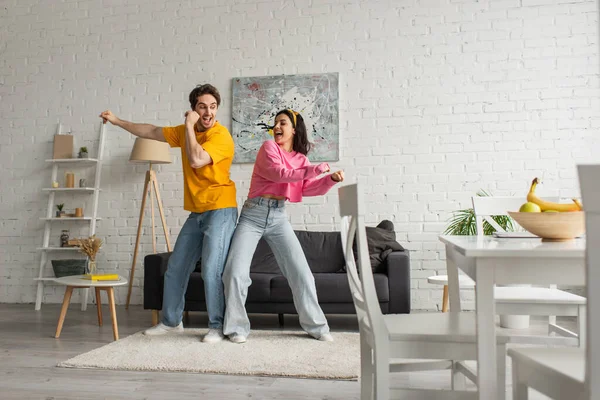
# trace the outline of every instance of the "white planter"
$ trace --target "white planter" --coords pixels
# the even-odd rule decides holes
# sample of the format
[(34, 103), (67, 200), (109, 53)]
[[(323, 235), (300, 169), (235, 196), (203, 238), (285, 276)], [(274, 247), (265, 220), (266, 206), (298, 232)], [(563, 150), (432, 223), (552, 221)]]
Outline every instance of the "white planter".
[[(530, 324), (530, 315), (500, 315), (500, 325), (502, 328), (517, 329), (525, 329), (529, 328)], [(514, 285), (503, 285), (501, 286), (522, 287), (531, 287), (531, 284), (518, 284)]]
[(530, 315), (500, 315), (500, 325), (502, 328), (517, 329), (525, 329), (529, 328), (530, 322)]

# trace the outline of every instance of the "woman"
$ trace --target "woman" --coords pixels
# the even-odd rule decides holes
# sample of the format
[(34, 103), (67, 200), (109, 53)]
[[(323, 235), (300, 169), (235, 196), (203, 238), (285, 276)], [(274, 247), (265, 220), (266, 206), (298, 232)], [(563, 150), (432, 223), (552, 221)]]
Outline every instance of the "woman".
[(315, 196), (324, 194), (338, 182), (344, 181), (343, 170), (317, 180), (319, 175), (329, 171), (328, 163), (312, 165), (306, 156), (310, 149), (305, 125), (302, 116), (293, 110), (282, 110), (277, 113), (273, 130), (274, 140), (265, 141), (258, 152), (252, 176), (248, 199), (243, 206), (236, 230), (233, 237), (223, 276), (226, 302), (226, 308), (223, 333), (234, 343), (245, 343), (250, 330), (250, 325), (245, 308), (245, 303), (251, 280), (249, 276), (251, 261), (259, 240), (264, 237), (272, 249), (278, 264), (291, 287), (294, 302), (302, 328), (314, 338), (324, 341), (333, 341), (326, 319), (318, 303), (314, 279), (301, 246), (285, 213), (285, 201), (300, 202), (303, 196)]

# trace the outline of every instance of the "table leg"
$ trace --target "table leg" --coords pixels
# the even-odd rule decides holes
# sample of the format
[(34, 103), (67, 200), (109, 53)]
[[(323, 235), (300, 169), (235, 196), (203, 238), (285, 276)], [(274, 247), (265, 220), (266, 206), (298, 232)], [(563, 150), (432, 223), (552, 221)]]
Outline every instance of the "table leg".
[(99, 287), (95, 287), (95, 291), (97, 307), (98, 322), (99, 326), (102, 326), (103, 324), (102, 316), (101, 301), (101, 291)]
[[(498, 385), (497, 378), (497, 342), (495, 328), (494, 276), (493, 266), (481, 264), (485, 263), (477, 259), (476, 280), (475, 294), (476, 300), (477, 358), (478, 364), (478, 387), (480, 400), (499, 399), (504, 399), (504, 393), (498, 393), (499, 387), (503, 387), (503, 385)], [(499, 356), (505, 357), (505, 354)]]
[(152, 326), (154, 326), (158, 324), (159, 322), (159, 311), (157, 310), (152, 310)]
[(117, 321), (115, 303), (114, 295), (114, 291), (112, 287), (107, 287), (106, 289), (108, 297), (109, 306), (111, 315), (113, 330), (113, 334), (114, 340), (118, 340), (119, 338)]
[(55, 338), (59, 338), (61, 332), (68, 308), (74, 287), (72, 286), (67, 286), (65, 292), (63, 300), (63, 302), (55, 335)]

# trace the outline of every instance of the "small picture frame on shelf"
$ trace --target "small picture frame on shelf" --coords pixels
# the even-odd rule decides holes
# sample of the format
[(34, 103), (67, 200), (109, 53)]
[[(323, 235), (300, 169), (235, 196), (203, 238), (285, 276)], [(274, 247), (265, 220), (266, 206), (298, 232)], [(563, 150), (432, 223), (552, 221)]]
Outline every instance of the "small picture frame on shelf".
[(73, 157), (73, 135), (68, 135), (58, 134), (54, 136), (53, 153), (53, 159), (69, 159)]

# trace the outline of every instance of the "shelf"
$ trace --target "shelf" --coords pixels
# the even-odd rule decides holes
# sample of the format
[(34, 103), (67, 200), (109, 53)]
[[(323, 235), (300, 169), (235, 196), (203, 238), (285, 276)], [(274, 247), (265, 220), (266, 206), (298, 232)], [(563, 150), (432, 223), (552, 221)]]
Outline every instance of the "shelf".
[(73, 158), (69, 159), (48, 159), (44, 161), (51, 163), (66, 164), (80, 164), (84, 165), (89, 164), (94, 164), (98, 163), (98, 159), (88, 158)]
[[(43, 226), (44, 232), (43, 241), (36, 249), (39, 254), (39, 271), (34, 280), (37, 287), (35, 306), (35, 310), (40, 310), (44, 296), (44, 285), (55, 285), (53, 272), (48, 270), (49, 260), (53, 258), (78, 258), (82, 256), (80, 248), (76, 246), (60, 247), (61, 242), (51, 239), (53, 230), (72, 229), (85, 230), (86, 225), (89, 226), (85, 235), (92, 236), (96, 234), (97, 222), (102, 220), (97, 214), (101, 190), (100, 187), (106, 131), (106, 125), (99, 123), (98, 151), (94, 158), (71, 158), (78, 156), (71, 151), (59, 156), (64, 158), (45, 159), (47, 170), (51, 170), (50, 179), (43, 180), (38, 187), (39, 192), (47, 194), (47, 210), (39, 220), (44, 222)], [(75, 212), (69, 212), (69, 217), (62, 213), (61, 217), (57, 217), (55, 204), (58, 192), (59, 204), (64, 202), (67, 198), (77, 202), (85, 200), (85, 214), (78, 213), (76, 218)], [(61, 176), (65, 171), (78, 175), (80, 185), (75, 184), (74, 179), (72, 184), (69, 176), (70, 187), (63, 183), (58, 187), (51, 187), (57, 184), (57, 178)], [(86, 310), (87, 302), (87, 295), (82, 297), (82, 310)], [(62, 130), (62, 124), (58, 123), (56, 135), (60, 135)], [(61, 224), (56, 224), (57, 220)]]
[(72, 251), (76, 250), (78, 251), (80, 250), (79, 247), (39, 247), (35, 250), (40, 251)]
[[(70, 221), (74, 220), (79, 221), (91, 221), (93, 217), (63, 217), (61, 218), (53, 217), (51, 218), (40, 218), (40, 220), (51, 221)], [(101, 220), (101, 218), (97, 217), (96, 220)]]
[[(61, 187), (57, 188), (44, 188), (41, 190), (48, 192), (58, 192), (62, 191), (67, 192), (89, 192), (93, 193), (95, 189), (95, 188), (91, 187), (77, 188), (68, 188)], [(102, 189), (97, 189), (100, 190)]]

